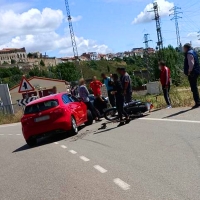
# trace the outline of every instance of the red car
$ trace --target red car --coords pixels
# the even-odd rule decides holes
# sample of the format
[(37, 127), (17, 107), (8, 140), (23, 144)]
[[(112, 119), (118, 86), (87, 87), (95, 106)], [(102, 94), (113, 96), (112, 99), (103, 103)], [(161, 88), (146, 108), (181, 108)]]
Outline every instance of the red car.
[(23, 134), (26, 141), (29, 146), (36, 146), (38, 138), (48, 134), (63, 132), (71, 132), (71, 134), (78, 134), (78, 127), (83, 124), (87, 125), (91, 125), (93, 122), (93, 118), (91, 112), (87, 108), (85, 104), (74, 97), (68, 94), (64, 93), (58, 93), (60, 94), (53, 95), (35, 100), (28, 104), (25, 109), (24, 114), (21, 120)]

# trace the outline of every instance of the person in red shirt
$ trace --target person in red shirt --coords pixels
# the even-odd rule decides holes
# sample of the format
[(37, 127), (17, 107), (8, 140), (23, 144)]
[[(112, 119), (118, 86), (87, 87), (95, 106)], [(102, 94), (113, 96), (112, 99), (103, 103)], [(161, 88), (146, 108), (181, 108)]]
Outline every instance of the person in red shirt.
[(95, 97), (101, 99), (99, 100), (104, 101), (101, 96), (101, 87), (104, 85), (98, 80), (97, 79), (96, 75), (95, 77), (94, 75), (93, 80), (90, 84), (90, 87)]
[(164, 61), (160, 61), (159, 64), (159, 68), (161, 72), (160, 73), (160, 80), (162, 87), (164, 95), (165, 100), (167, 104), (167, 108), (170, 109), (168, 108), (172, 108), (171, 105), (171, 101), (169, 96), (170, 86), (170, 70), (166, 65)]

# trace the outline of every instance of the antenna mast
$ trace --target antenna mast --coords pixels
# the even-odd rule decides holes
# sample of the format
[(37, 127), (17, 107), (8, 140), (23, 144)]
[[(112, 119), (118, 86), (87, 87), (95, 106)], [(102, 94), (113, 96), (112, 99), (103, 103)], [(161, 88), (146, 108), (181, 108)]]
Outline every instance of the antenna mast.
[(69, 25), (70, 32), (72, 45), (73, 49), (74, 57), (77, 61), (78, 59), (78, 52), (76, 43), (75, 36), (72, 23), (72, 19), (71, 17), (69, 5), (68, 0), (65, 0), (65, 2), (67, 14)]
[(169, 11), (173, 11), (173, 13), (169, 15), (172, 16), (173, 14), (173, 18), (170, 20), (174, 20), (175, 22), (176, 31), (177, 41), (177, 47), (180, 48), (181, 48), (180, 34), (179, 29), (178, 19), (183, 18), (177, 15), (182, 14), (182, 12), (177, 11), (181, 9), (181, 8), (176, 6), (174, 7)]

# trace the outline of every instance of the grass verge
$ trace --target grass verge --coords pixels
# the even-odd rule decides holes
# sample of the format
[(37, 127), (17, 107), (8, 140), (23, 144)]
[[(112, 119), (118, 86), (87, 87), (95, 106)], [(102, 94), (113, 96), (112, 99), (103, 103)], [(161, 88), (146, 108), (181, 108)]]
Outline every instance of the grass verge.
[[(182, 90), (179, 88), (173, 87), (170, 92), (170, 98), (172, 103), (172, 107), (190, 107), (194, 105), (194, 102), (192, 94), (189, 89), (182, 89)], [(155, 108), (157, 109), (166, 107), (166, 102), (165, 102), (163, 94), (159, 94), (161, 95), (134, 95), (134, 98), (146, 102), (146, 101), (149, 102), (153, 103), (154, 107)]]
[(13, 114), (14, 115), (0, 113), (0, 125), (4, 124), (8, 124), (20, 122), (22, 115), (23, 114), (22, 111), (18, 111), (17, 113)]

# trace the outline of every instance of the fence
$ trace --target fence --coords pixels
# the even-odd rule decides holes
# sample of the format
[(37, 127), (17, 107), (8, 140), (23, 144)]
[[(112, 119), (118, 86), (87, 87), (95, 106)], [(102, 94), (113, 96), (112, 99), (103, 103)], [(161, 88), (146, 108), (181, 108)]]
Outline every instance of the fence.
[(13, 104), (11, 105), (6, 105), (0, 106), (0, 113), (5, 114), (13, 114), (11, 111), (15, 112), (13, 113), (23, 112), (23, 107), (18, 106), (18, 104)]

